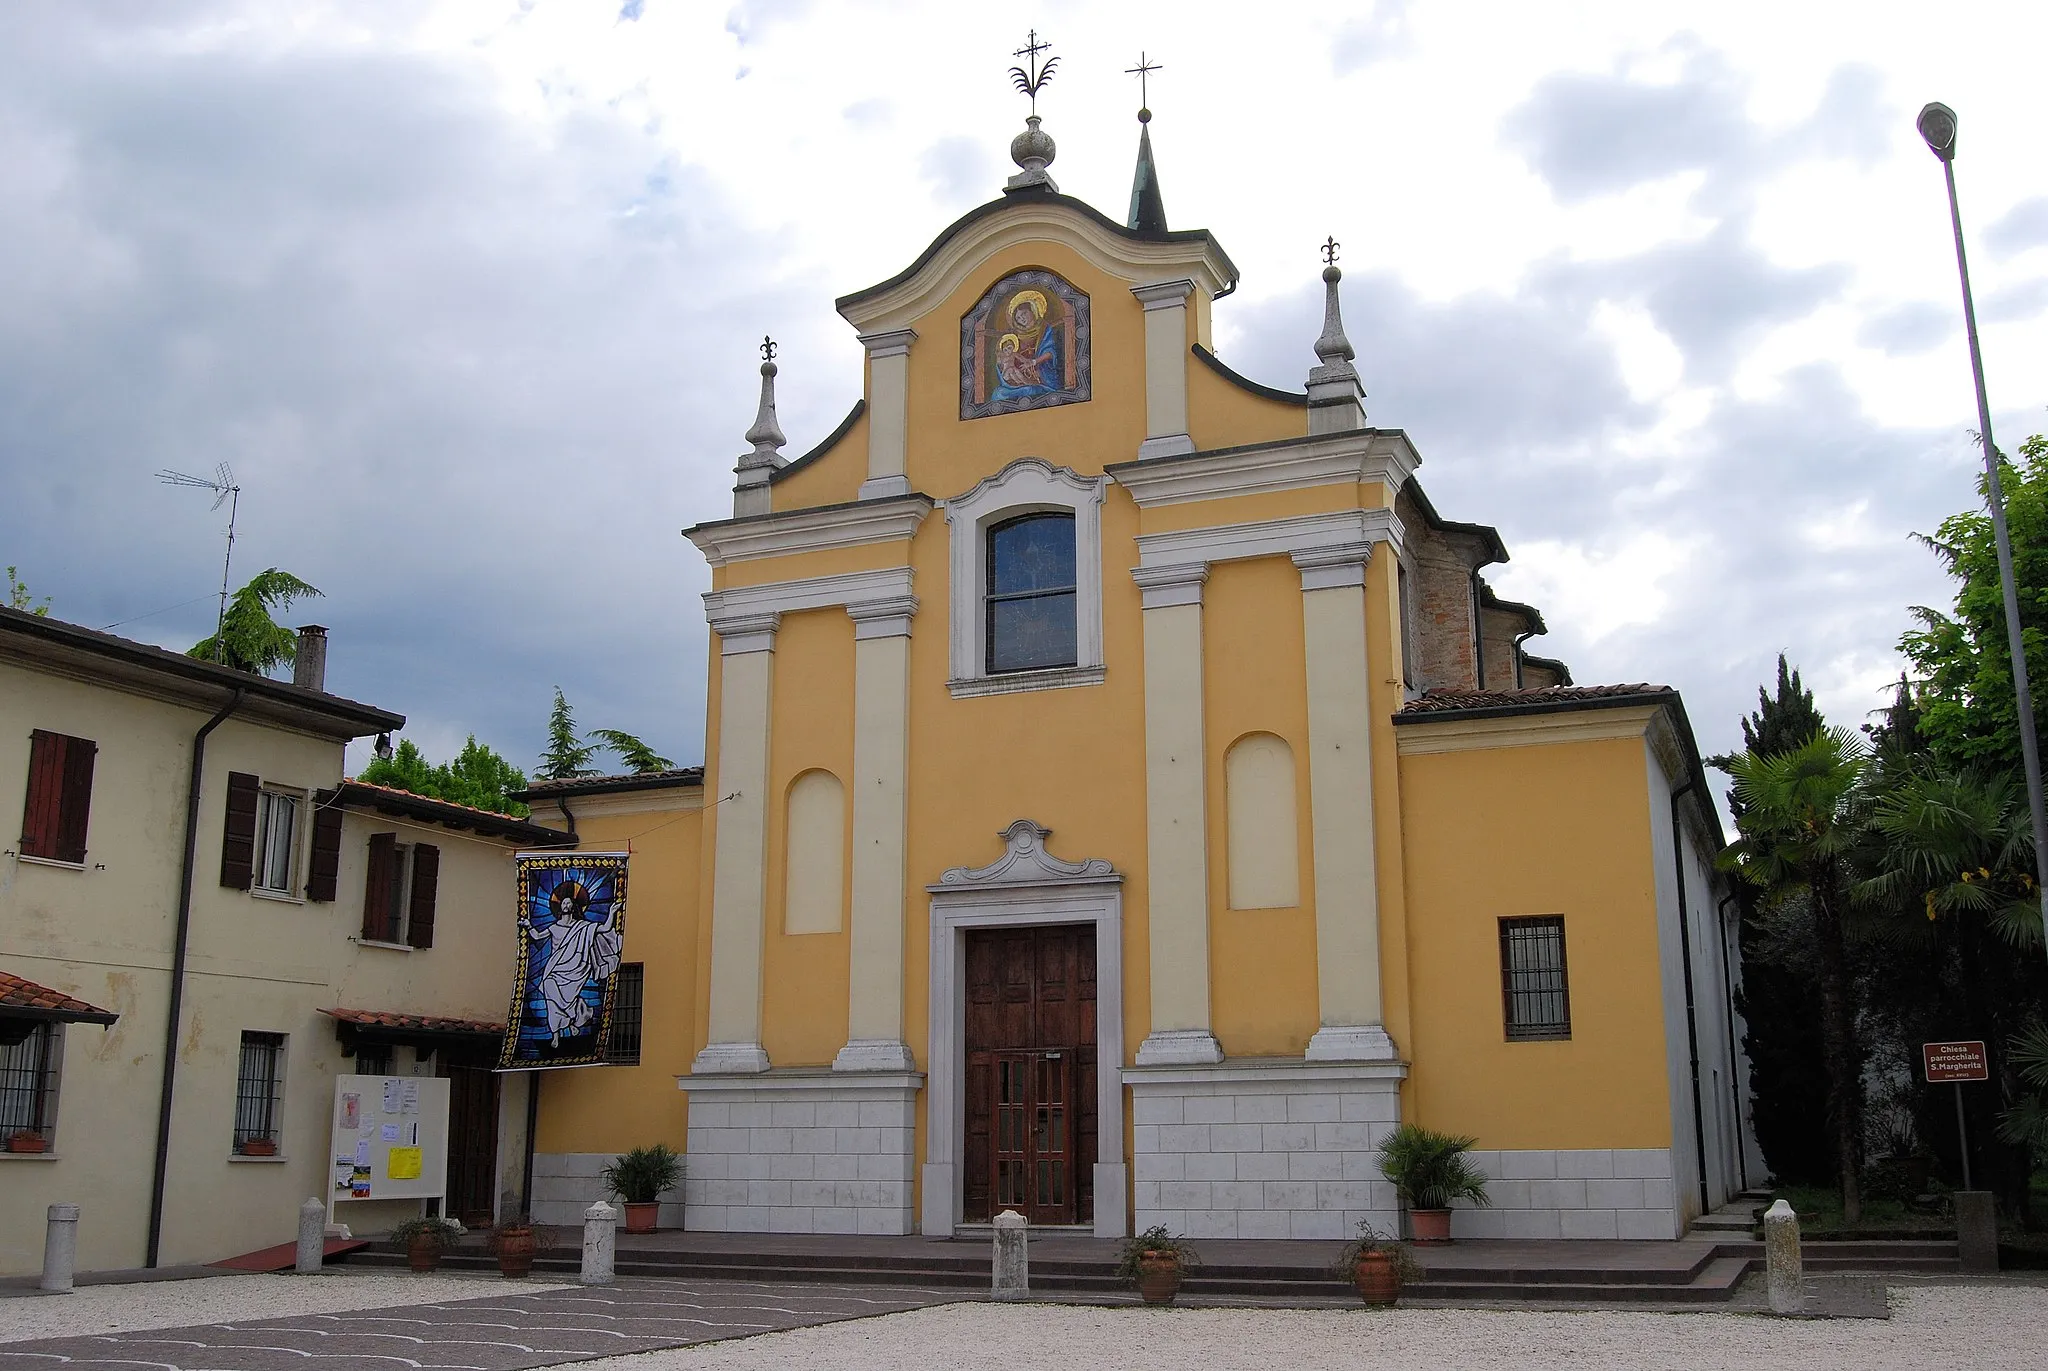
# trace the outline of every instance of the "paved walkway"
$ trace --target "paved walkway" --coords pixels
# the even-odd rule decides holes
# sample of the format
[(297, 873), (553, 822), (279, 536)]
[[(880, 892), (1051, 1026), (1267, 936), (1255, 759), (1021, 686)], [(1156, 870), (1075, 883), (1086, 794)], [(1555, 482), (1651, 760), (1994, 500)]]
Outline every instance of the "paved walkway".
[(509, 1371), (798, 1328), (931, 1306), (960, 1299), (961, 1292), (906, 1287), (628, 1279), (611, 1288), (519, 1292), (516, 1288), (475, 1299), (137, 1332), (0, 1343), (0, 1369), (63, 1366), (72, 1371), (132, 1371), (141, 1366), (171, 1371), (301, 1371), (322, 1361), (349, 1368), (414, 1367), (426, 1371)]

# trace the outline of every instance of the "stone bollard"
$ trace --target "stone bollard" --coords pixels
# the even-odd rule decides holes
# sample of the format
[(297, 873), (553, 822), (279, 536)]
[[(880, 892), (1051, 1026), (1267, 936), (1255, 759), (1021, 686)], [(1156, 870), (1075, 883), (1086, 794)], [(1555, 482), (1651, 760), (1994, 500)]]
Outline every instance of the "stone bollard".
[(994, 1218), (991, 1297), (995, 1300), (1021, 1300), (1029, 1297), (1028, 1252), (1028, 1220), (1014, 1210), (1005, 1210)]
[(1953, 1195), (1957, 1231), (1960, 1268), (1963, 1272), (1976, 1274), (1996, 1272), (1999, 1268), (1995, 1198), (1990, 1191), (1956, 1191)]
[(584, 1210), (584, 1227), (580, 1284), (587, 1286), (609, 1285), (614, 1282), (616, 1243), (616, 1211), (600, 1199)]
[(48, 1207), (43, 1268), (38, 1288), (44, 1293), (72, 1293), (76, 1257), (77, 1235), (80, 1207), (72, 1204), (53, 1204)]
[(324, 1260), (326, 1211), (323, 1203), (316, 1197), (308, 1197), (299, 1208), (295, 1268), (299, 1274), (317, 1274), (321, 1272)]
[(1776, 1315), (1797, 1315), (1804, 1312), (1805, 1301), (1798, 1217), (1786, 1201), (1780, 1198), (1766, 1212), (1763, 1219), (1769, 1308)]

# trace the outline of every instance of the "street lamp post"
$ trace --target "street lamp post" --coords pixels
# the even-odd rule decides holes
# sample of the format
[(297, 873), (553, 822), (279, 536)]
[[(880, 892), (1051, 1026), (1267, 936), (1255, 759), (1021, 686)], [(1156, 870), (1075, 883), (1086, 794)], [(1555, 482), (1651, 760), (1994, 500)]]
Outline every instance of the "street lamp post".
[(1980, 434), (1987, 478), (1987, 493), (2001, 582), (2015, 693), (2015, 703), (2036, 856), (2036, 892), (2043, 905), (2044, 947), (2048, 947), (2048, 801), (2044, 801), (2042, 774), (2012, 556), (1968, 272), (1953, 167), (1958, 119), (1950, 108), (1938, 102), (1925, 105), (1916, 122), (1917, 129), (1944, 168), (1980, 422)]

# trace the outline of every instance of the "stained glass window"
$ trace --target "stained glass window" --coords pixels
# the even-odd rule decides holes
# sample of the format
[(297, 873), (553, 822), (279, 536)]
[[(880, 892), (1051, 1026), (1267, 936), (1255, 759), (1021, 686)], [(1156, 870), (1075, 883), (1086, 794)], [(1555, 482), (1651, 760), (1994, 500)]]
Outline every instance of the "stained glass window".
[(1033, 513), (992, 526), (987, 536), (986, 669), (991, 673), (1067, 667), (1077, 663), (1075, 520), (1070, 513)]

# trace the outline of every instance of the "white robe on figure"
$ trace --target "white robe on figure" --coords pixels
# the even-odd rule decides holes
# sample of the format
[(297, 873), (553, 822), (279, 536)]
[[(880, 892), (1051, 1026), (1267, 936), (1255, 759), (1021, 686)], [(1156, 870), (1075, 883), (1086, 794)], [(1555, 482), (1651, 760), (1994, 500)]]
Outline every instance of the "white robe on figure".
[(531, 929), (532, 937), (550, 941), (550, 954), (537, 982), (552, 1043), (558, 1045), (563, 1034), (575, 1035), (587, 1025), (594, 1014), (581, 992), (589, 982), (606, 980), (615, 974), (620, 964), (623, 936), (608, 915), (601, 923), (575, 917), (558, 919), (546, 929)]

